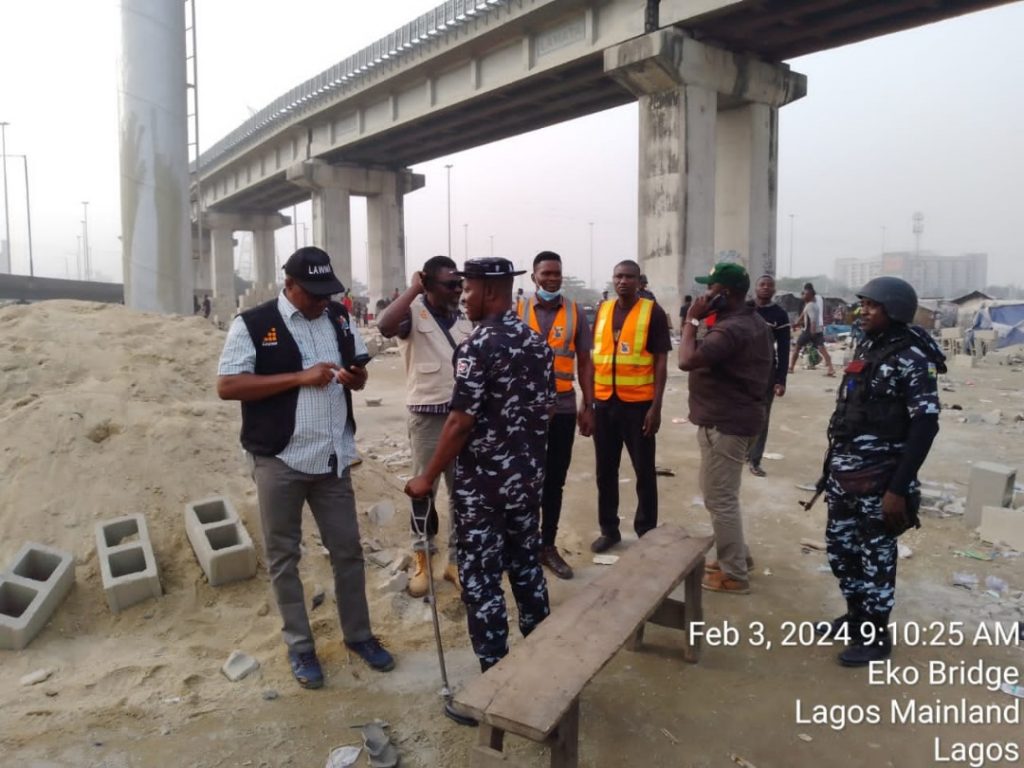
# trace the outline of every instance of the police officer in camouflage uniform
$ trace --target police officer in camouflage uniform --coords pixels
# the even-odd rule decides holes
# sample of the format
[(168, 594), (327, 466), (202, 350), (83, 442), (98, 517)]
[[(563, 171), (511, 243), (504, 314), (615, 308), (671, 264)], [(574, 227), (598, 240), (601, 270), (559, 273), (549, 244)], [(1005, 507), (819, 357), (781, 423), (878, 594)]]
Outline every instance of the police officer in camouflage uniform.
[(513, 276), (524, 274), (503, 258), (468, 259), (460, 275), (465, 279), (463, 298), (469, 319), (477, 323), (471, 335), (455, 351), (455, 384), (450, 410), (436, 450), (423, 475), (411, 479), (404, 490), (412, 499), (428, 496), (438, 476), (455, 459), (454, 495), (458, 564), (471, 642), (484, 672), (508, 653), (508, 621), (501, 579), (506, 569), (519, 612), (519, 627), (525, 637), (549, 614), (547, 586), (538, 556), (540, 548), (539, 523), (544, 474), (548, 422), (557, 402), (552, 350), (545, 340), (523, 323), (512, 309)]
[(918, 304), (913, 287), (897, 277), (873, 278), (860, 292), (864, 338), (857, 346), (853, 361), (846, 366), (829, 428), (830, 446), (823, 479), (829, 508), (826, 535), (828, 560), (847, 603), (847, 612), (829, 624), (822, 622), (822, 629), (851, 644), (837, 658), (844, 666), (862, 666), (889, 657), (892, 641), (886, 628), (894, 605), (898, 536), (910, 527), (917, 527), (920, 498), (917, 474), (938, 431), (940, 407), (937, 392), (937, 373), (945, 373), (944, 356), (926, 331), (911, 325)]

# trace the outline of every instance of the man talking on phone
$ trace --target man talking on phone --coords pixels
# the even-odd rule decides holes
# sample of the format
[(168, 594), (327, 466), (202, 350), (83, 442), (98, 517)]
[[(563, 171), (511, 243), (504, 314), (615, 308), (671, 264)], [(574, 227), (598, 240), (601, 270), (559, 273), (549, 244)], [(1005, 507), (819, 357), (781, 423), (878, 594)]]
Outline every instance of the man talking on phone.
[(365, 590), (364, 565), (349, 467), (356, 456), (351, 390), (361, 390), (368, 379), (366, 347), (343, 305), (330, 299), (345, 290), (335, 276), (327, 252), (315, 247), (303, 247), (291, 255), (284, 266), (285, 286), (279, 297), (240, 314), (230, 325), (219, 365), (217, 391), (221, 399), (242, 401), (241, 443), (251, 458), (253, 478), (256, 482), (268, 572), (283, 624), (282, 633), (293, 675), (303, 688), (321, 688), (324, 680), (306, 610), (300, 573), (302, 508), (308, 503), (330, 557), (335, 579), (335, 593), (345, 646), (376, 670), (387, 671), (395, 666), (392, 657), (372, 634)]
[[(689, 420), (698, 427), (698, 441), (701, 453), (700, 484), (715, 534), (717, 559), (707, 564), (703, 585), (707, 590), (737, 594), (749, 594), (749, 569), (753, 564), (744, 537), (739, 498), (742, 473), (751, 443), (760, 432), (765, 419), (767, 386), (772, 374), (773, 357), (771, 333), (768, 324), (745, 302), (751, 281), (745, 268), (736, 263), (718, 263), (708, 276), (695, 278), (697, 282), (708, 286), (707, 291), (692, 302), (683, 324), (679, 349), (679, 369), (689, 372)], [(701, 342), (697, 343), (696, 332), (702, 319), (714, 311), (717, 318)]]

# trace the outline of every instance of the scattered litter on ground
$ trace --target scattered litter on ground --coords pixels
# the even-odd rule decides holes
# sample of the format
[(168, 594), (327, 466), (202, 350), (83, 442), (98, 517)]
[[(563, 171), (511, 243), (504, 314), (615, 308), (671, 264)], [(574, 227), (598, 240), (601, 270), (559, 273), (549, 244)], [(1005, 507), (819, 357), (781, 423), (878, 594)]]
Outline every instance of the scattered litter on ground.
[(1024, 685), (1015, 685), (1007, 682), (1002, 684), (1000, 688), (1002, 692), (1018, 698), (1024, 698)]
[(805, 742), (812, 742), (813, 738), (808, 734), (804, 733), (801, 733), (797, 735), (799, 739)]
[(910, 547), (905, 545), (901, 543), (898, 543), (898, 557), (901, 559), (909, 559), (913, 557), (913, 551)]
[(674, 744), (678, 745), (680, 742), (677, 737), (676, 737), (670, 732), (664, 728), (659, 729), (663, 735), (667, 738)]
[(676, 417), (671, 419), (671, 423), (676, 424), (684, 424), (689, 423), (687, 418), (680, 417)]
[(245, 653), (239, 650), (233, 650), (221, 669), (222, 673), (232, 682), (238, 682), (256, 670), (260, 667), (259, 661)]
[(743, 768), (756, 768), (756, 766), (752, 763), (740, 756), (735, 754), (730, 754), (729, 756), (731, 760)]
[(796, 488), (803, 491), (810, 491), (812, 492), (817, 490), (816, 484), (811, 483), (802, 483), (794, 485)]
[(311, 600), (311, 610), (314, 610), (324, 603), (326, 596), (326, 591), (322, 585), (318, 584), (315, 585), (313, 594)]
[(655, 467), (656, 475), (663, 476), (674, 477), (676, 473), (672, 469), (665, 467)]
[(356, 746), (340, 746), (331, 750), (326, 763), (325, 768), (349, 768), (357, 763), (363, 748)]
[(821, 573), (831, 573), (832, 571), (830, 566), (826, 564), (820, 564), (816, 570)]
[(614, 565), (620, 557), (616, 555), (598, 554), (594, 556), (592, 561), (596, 564), (601, 565)]
[(377, 407), (381, 406), (382, 402), (382, 398), (365, 398), (364, 400), (366, 407)]
[(801, 547), (807, 550), (826, 551), (826, 544), (822, 541), (809, 538), (801, 538), (799, 542)]
[(691, 506), (698, 507), (705, 507), (704, 501), (702, 496), (694, 496), (691, 500)]
[(1009, 590), (1009, 585), (1005, 580), (993, 575), (987, 575), (985, 581), (985, 585), (988, 592), (1000, 597), (1006, 594)]
[(20, 686), (32, 686), (46, 681), (54, 674), (55, 670), (51, 668), (49, 669), (39, 669), (25, 675), (19, 679)]
[(765, 568), (763, 571), (763, 575), (766, 576), (771, 576), (774, 574), (773, 573), (770, 568)]
[(954, 572), (952, 576), (952, 582), (953, 586), (959, 586), (971, 590), (978, 586), (978, 578), (975, 574), (967, 572)]
[(775, 461), (784, 459), (784, 455), (780, 453), (767, 452), (762, 455), (763, 459), (767, 460), (771, 460)]
[(990, 553), (985, 553), (974, 550), (954, 550), (953, 554), (959, 557), (963, 557), (983, 561), (990, 561), (994, 559), (994, 556)]
[(399, 758), (397, 750), (384, 730), (389, 725), (383, 721), (375, 721), (359, 726), (363, 739), (363, 743), (368, 755), (370, 768), (393, 768), (398, 765)]

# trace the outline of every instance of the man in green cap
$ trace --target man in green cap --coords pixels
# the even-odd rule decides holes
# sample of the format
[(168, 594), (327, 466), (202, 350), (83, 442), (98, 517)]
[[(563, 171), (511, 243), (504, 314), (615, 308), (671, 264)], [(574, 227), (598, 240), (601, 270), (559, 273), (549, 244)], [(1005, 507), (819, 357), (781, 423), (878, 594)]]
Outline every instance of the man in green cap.
[[(745, 301), (751, 281), (746, 269), (736, 263), (718, 263), (708, 276), (695, 278), (697, 282), (708, 286), (707, 291), (692, 302), (683, 324), (679, 349), (679, 369), (689, 372), (689, 419), (699, 428), (698, 441), (701, 452), (700, 484), (705, 506), (710, 513), (716, 541), (717, 559), (707, 564), (703, 586), (708, 590), (737, 594), (749, 594), (749, 569), (752, 563), (744, 538), (739, 499), (740, 483), (750, 444), (760, 432), (765, 416), (767, 384), (772, 374), (773, 353), (771, 332), (767, 324)], [(697, 343), (696, 332), (702, 320), (713, 312), (717, 315), (702, 342)]]

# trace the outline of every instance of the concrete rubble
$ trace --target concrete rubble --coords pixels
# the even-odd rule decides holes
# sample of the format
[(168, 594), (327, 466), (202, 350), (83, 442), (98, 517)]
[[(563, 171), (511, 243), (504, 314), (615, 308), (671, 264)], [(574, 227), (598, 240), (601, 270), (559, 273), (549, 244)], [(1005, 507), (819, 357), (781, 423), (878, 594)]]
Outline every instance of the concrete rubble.
[(259, 661), (253, 657), (239, 650), (234, 650), (221, 668), (222, 673), (232, 682), (237, 682), (259, 669), (260, 665)]

